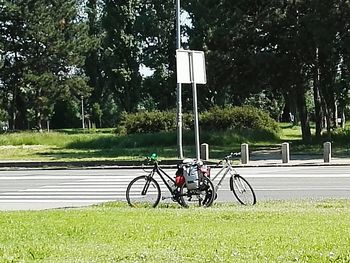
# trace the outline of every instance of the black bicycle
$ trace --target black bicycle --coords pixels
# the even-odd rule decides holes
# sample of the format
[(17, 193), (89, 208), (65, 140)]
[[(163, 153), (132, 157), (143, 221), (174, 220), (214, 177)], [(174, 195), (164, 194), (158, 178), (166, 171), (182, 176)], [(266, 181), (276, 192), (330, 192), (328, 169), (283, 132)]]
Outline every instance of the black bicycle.
[[(126, 199), (129, 205), (133, 207), (155, 207), (159, 204), (161, 197), (161, 190), (159, 184), (154, 177), (157, 174), (170, 192), (172, 201), (179, 203), (182, 207), (199, 206), (209, 207), (213, 203), (214, 197), (214, 187), (210, 179), (205, 176), (199, 176), (197, 188), (188, 188), (186, 185), (186, 181), (183, 174), (184, 169), (180, 164), (175, 178), (170, 176), (159, 166), (156, 154), (152, 154), (151, 157), (146, 159), (148, 163), (153, 164), (153, 168), (149, 174), (136, 177), (129, 184), (126, 191)], [(162, 198), (166, 200), (166, 197)]]

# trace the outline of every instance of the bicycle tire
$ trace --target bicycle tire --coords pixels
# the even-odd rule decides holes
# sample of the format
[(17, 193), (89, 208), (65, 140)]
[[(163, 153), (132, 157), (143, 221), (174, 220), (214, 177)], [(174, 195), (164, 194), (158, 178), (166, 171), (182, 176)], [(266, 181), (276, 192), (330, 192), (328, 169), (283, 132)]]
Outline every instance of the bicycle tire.
[(197, 189), (189, 190), (187, 189), (186, 184), (183, 184), (180, 189), (180, 201), (182, 202), (179, 202), (182, 206), (187, 208), (192, 207), (201, 206), (208, 207), (212, 205), (214, 198), (215, 192), (214, 187), (210, 179), (206, 177), (203, 177), (199, 183), (199, 185)]
[(128, 203), (131, 207), (151, 207), (155, 208), (158, 204), (160, 200), (161, 196), (161, 192), (160, 187), (156, 180), (149, 176), (140, 176), (133, 179), (129, 184), (126, 191), (126, 199)]
[(230, 176), (230, 188), (236, 198), (239, 202), (240, 203), (244, 205), (252, 205), (256, 204), (256, 196), (254, 191), (252, 187), (249, 183), (245, 178), (238, 174), (235, 174)]

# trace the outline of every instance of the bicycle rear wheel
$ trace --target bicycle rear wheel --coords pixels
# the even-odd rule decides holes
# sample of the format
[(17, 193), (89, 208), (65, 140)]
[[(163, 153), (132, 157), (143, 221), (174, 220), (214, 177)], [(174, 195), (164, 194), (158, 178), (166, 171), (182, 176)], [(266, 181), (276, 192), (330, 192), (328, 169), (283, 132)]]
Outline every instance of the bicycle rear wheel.
[(159, 185), (156, 180), (149, 176), (140, 176), (133, 179), (129, 184), (126, 191), (126, 198), (129, 205), (133, 207), (156, 207), (160, 201), (161, 193)]
[(253, 189), (246, 179), (239, 175), (239, 174), (235, 174), (230, 177), (230, 188), (234, 195), (241, 204), (246, 205), (254, 205), (256, 202), (256, 197)]
[(180, 189), (180, 197), (181, 205), (186, 208), (191, 207), (201, 206), (208, 207), (212, 205), (214, 198), (215, 193), (213, 184), (212, 183), (207, 177), (203, 177), (199, 183), (199, 185), (197, 189), (189, 190), (187, 189), (186, 184), (183, 184)]

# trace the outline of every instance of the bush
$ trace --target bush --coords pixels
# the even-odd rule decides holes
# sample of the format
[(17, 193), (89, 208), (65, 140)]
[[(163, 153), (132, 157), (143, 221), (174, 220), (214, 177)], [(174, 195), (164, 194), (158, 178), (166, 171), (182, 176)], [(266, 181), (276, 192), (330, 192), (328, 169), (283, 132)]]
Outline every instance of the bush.
[[(252, 107), (235, 107), (223, 108), (215, 107), (210, 110), (200, 114), (199, 119), (201, 130), (219, 130), (224, 131), (228, 130), (245, 131), (249, 130), (266, 132), (271, 133), (276, 133), (280, 130), (277, 124), (267, 113)], [(150, 133), (176, 131), (176, 113), (173, 111), (153, 111), (151, 112), (141, 112), (129, 114), (124, 114), (121, 122), (115, 131), (119, 134)], [(183, 114), (183, 128), (189, 130), (193, 130), (193, 114)]]
[(343, 129), (340, 128), (333, 130), (330, 134), (326, 133), (325, 132), (322, 136), (323, 142), (330, 141), (337, 145), (349, 145), (350, 143), (350, 129), (348, 128)]
[(273, 133), (278, 133), (280, 128), (275, 120), (274, 120), (265, 112), (253, 107), (245, 106), (243, 107), (229, 107), (225, 108), (215, 107), (210, 110), (205, 112), (201, 114), (200, 123), (202, 129), (215, 130), (238, 130), (236, 131), (246, 130), (263, 131)]
[(127, 114), (124, 116), (124, 120), (122, 122), (122, 126), (124, 126), (127, 134), (140, 133), (154, 133), (162, 131), (171, 131), (176, 129), (176, 116), (174, 112), (170, 111), (153, 111), (151, 112), (142, 112)]

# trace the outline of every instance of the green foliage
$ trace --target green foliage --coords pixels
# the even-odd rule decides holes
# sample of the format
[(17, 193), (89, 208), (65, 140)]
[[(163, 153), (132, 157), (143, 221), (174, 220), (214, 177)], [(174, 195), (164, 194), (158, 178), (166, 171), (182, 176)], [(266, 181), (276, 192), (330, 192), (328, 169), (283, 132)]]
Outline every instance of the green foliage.
[(53, 112), (53, 115), (51, 119), (51, 124), (50, 124), (53, 129), (70, 128), (77, 128), (82, 126), (80, 116), (81, 118), (81, 101), (77, 100), (64, 101), (58, 100), (55, 104)]
[(5, 145), (9, 146), (9, 145), (13, 146), (34, 145), (44, 145), (59, 146), (63, 146), (67, 144), (67, 136), (61, 133), (50, 132), (50, 133), (27, 132), (17, 132), (15, 133), (10, 133), (5, 135), (1, 135), (0, 138), (0, 145), (5, 146)]
[(350, 145), (350, 128), (348, 127), (345, 129), (336, 129), (329, 134), (325, 133), (322, 137), (324, 141), (327, 141), (332, 140), (330, 141), (337, 145), (341, 145), (345, 146), (346, 145)]
[[(206, 59), (209, 66), (207, 72), (208, 83), (202, 91), (208, 101), (215, 105), (233, 104), (238, 106), (247, 101), (258, 107), (254, 100), (255, 95), (267, 91), (274, 94), (282, 93), (286, 102), (286, 113), (298, 113), (297, 119), (301, 121), (303, 140), (306, 142), (310, 140), (310, 112), (315, 112), (317, 126), (322, 126), (323, 117), (327, 117), (328, 125), (328, 130), (335, 126), (336, 114), (345, 108), (349, 98), (350, 55), (349, 44), (350, 35), (349, 31), (350, 5), (348, 1), (337, 0), (333, 1), (306, 0), (294, 1), (273, 1), (229, 0), (207, 1), (196, 0), (183, 3), (183, 7), (189, 12), (192, 19), (192, 25), (187, 30), (189, 36), (191, 49), (198, 49), (206, 51)], [(270, 112), (272, 116), (276, 116), (273, 107)], [(318, 129), (319, 135), (322, 129)]]
[[(34, 112), (36, 126), (41, 130), (41, 122), (50, 119), (53, 112), (54, 105), (57, 100), (70, 100), (90, 93), (87, 85), (85, 76), (81, 69), (83, 65), (85, 53), (90, 49), (93, 43), (87, 33), (87, 28), (79, 14), (79, 3), (75, 0), (59, 0), (52, 2), (41, 0), (28, 3), (28, 1), (10, 1), (6, 0), (1, 2), (0, 7), (1, 16), (0, 21), (0, 41), (5, 42), (4, 59), (4, 66), (1, 70), (0, 80), (8, 94), (5, 98), (10, 110), (11, 129), (16, 128), (15, 124), (20, 123), (24, 127), (28, 119), (26, 110)], [(21, 112), (21, 120), (17, 115), (17, 111)]]
[[(253, 107), (231, 107), (223, 108), (215, 107), (210, 110), (200, 114), (200, 128), (204, 131), (209, 130), (214, 131), (222, 131), (233, 130), (237, 132), (243, 131), (247, 132), (251, 131), (252, 135), (257, 133), (269, 135), (275, 137), (279, 130), (278, 124), (266, 113)], [(129, 114), (125, 113), (122, 118), (123, 119), (118, 127), (116, 132), (120, 134), (124, 132), (128, 134), (141, 133), (152, 133), (172, 131), (176, 131), (176, 115), (174, 111), (150, 111)], [(193, 114), (183, 114), (183, 125), (184, 129), (191, 129), (193, 126)]]
[(146, 111), (130, 114), (125, 114), (124, 119), (123, 125), (124, 125), (128, 134), (137, 133), (153, 133), (163, 131), (173, 131), (176, 127), (176, 122), (175, 113), (171, 111), (153, 111), (151, 112)]
[(260, 93), (255, 95), (253, 95), (245, 100), (244, 105), (251, 106), (265, 111), (269, 113), (272, 118), (276, 120), (279, 120), (283, 111), (285, 104), (283, 96), (278, 92), (276, 91), (272, 92), (268, 90), (265, 90)]
[(103, 114), (102, 110), (100, 106), (100, 104), (96, 103), (94, 103), (92, 107), (92, 115), (93, 121), (94, 121), (99, 124), (99, 127), (103, 126), (102, 125), (102, 118)]
[(141, 88), (141, 77), (139, 71), (139, 61), (141, 43), (137, 39), (137, 20), (138, 16), (137, 11), (139, 4), (137, 0), (129, 0), (120, 2), (117, 4), (112, 0), (105, 0), (104, 4), (102, 19), (102, 25), (105, 30), (105, 35), (102, 44), (104, 52), (103, 57), (103, 69), (106, 76), (106, 86), (110, 92), (114, 93), (116, 101), (121, 110), (132, 112), (136, 109), (141, 96), (140, 92)]
[(279, 128), (278, 125), (267, 113), (252, 107), (244, 106), (246, 107), (227, 107), (225, 108), (215, 107), (210, 110), (205, 112), (201, 114), (200, 123), (202, 129), (217, 130), (242, 130), (267, 131), (273, 133), (279, 132)]

